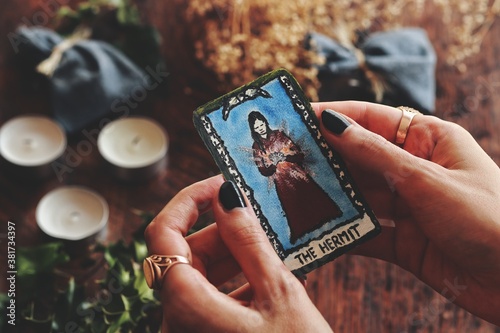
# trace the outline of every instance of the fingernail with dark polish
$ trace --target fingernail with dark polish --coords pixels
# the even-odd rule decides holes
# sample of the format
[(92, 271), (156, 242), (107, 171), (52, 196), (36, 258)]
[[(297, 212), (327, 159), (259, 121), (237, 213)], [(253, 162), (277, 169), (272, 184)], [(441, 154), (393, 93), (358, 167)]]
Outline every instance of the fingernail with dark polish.
[(239, 190), (235, 184), (231, 181), (226, 181), (221, 185), (219, 193), (219, 199), (223, 207), (227, 210), (231, 210), (234, 208), (239, 208), (246, 207), (246, 203), (245, 203)]
[(342, 115), (330, 109), (327, 109), (322, 112), (321, 116), (323, 124), (328, 130), (337, 135), (341, 135), (345, 130), (345, 129), (352, 124)]

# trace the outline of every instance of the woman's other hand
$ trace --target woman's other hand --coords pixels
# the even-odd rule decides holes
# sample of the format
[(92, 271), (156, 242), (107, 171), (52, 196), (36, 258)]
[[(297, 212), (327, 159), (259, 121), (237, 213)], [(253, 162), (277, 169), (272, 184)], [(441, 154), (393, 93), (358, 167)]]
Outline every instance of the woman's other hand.
[[(395, 263), (411, 272), (445, 297), (475, 314), (498, 325), (500, 324), (500, 227), (500, 169), (481, 148), (467, 131), (458, 125), (430, 116), (418, 115), (414, 117), (405, 141), (401, 148), (394, 143), (402, 114), (401, 110), (386, 106), (361, 102), (314, 103), (313, 107), (322, 122), (322, 132), (327, 140), (347, 163), (354, 179), (379, 219), (393, 220), (396, 227), (383, 227), (382, 234), (356, 249), (357, 253), (378, 258)], [(323, 111), (329, 108), (338, 112)]]

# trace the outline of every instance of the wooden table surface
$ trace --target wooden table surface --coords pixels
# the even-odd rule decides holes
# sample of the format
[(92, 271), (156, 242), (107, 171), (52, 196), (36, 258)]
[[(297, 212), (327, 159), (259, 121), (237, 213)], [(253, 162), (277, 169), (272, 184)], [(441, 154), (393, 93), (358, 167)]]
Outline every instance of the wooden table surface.
[[(203, 68), (189, 57), (189, 49), (174, 31), (182, 30), (181, 14), (172, 9), (172, 4), (183, 3), (179, 0), (165, 4), (144, 0), (140, 2), (146, 17), (157, 26), (164, 40), (163, 49), (170, 73), (164, 90), (139, 105), (140, 111), (158, 120), (166, 129), (170, 138), (167, 169), (151, 181), (132, 185), (119, 182), (103, 169), (96, 147), (59, 181), (55, 176), (42, 182), (21, 182), (2, 171), (0, 175), (0, 220), (3, 234), (7, 221), (16, 222), (18, 246), (36, 244), (47, 240), (35, 223), (35, 208), (41, 197), (49, 191), (63, 185), (85, 185), (101, 193), (110, 205), (109, 231), (106, 239), (111, 242), (127, 237), (142, 222), (131, 209), (158, 212), (181, 188), (219, 172), (192, 126), (192, 110), (215, 96), (214, 89), (186, 73), (204, 72)], [(500, 328), (487, 323), (452, 304), (407, 272), (396, 266), (372, 259), (348, 255), (344, 255), (333, 262), (318, 269), (308, 275), (308, 292), (313, 301), (336, 332), (500, 332)], [(456, 122), (468, 129), (495, 161), (500, 164), (500, 60), (500, 43), (497, 38), (500, 33), (500, 19), (493, 23), (486, 36), (479, 53), (467, 60), (467, 70), (462, 73), (439, 60), (437, 71), (437, 107), (436, 116)], [(31, 19), (46, 1), (40, 0), (0, 1), (0, 121), (0, 125), (15, 115), (29, 113), (47, 113), (50, 104), (47, 91), (26, 80), (15, 64), (15, 54), (6, 36), (27, 18)], [(429, 14), (419, 19), (408, 20), (408, 24), (420, 25), (427, 30), (439, 56), (446, 46), (445, 24), (429, 10)], [(78, 136), (70, 140), (70, 147), (74, 148), (86, 137)], [(4, 277), (0, 283), (5, 288)]]

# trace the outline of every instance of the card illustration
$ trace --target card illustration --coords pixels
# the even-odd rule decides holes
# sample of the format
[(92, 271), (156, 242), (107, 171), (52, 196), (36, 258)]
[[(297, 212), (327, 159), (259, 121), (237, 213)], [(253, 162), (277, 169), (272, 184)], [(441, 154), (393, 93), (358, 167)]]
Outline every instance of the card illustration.
[(225, 177), (234, 181), (248, 198), (267, 235), (275, 250), (290, 270), (296, 274), (304, 274), (344, 253), (361, 242), (378, 234), (380, 227), (375, 217), (353, 185), (342, 160), (328, 145), (319, 131), (315, 114), (296, 81), (290, 73), (284, 70), (276, 70), (252, 82), (197, 109), (194, 114), (194, 122), (201, 136)]

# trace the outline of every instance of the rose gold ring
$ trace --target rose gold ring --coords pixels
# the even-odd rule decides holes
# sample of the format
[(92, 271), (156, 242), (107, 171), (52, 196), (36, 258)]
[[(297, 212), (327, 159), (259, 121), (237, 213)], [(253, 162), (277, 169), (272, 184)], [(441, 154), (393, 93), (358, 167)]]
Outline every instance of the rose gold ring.
[(146, 281), (149, 287), (152, 289), (158, 290), (161, 289), (163, 283), (164, 277), (169, 269), (173, 266), (177, 264), (191, 264), (188, 258), (178, 255), (151, 255), (144, 260), (143, 265), (143, 269)]
[(412, 108), (404, 106), (399, 106), (398, 109), (402, 110), (402, 115), (398, 130), (397, 129), (396, 138), (396, 144), (400, 145), (404, 145), (410, 126), (412, 121), (415, 115), (420, 114), (422, 114), (420, 112)]

